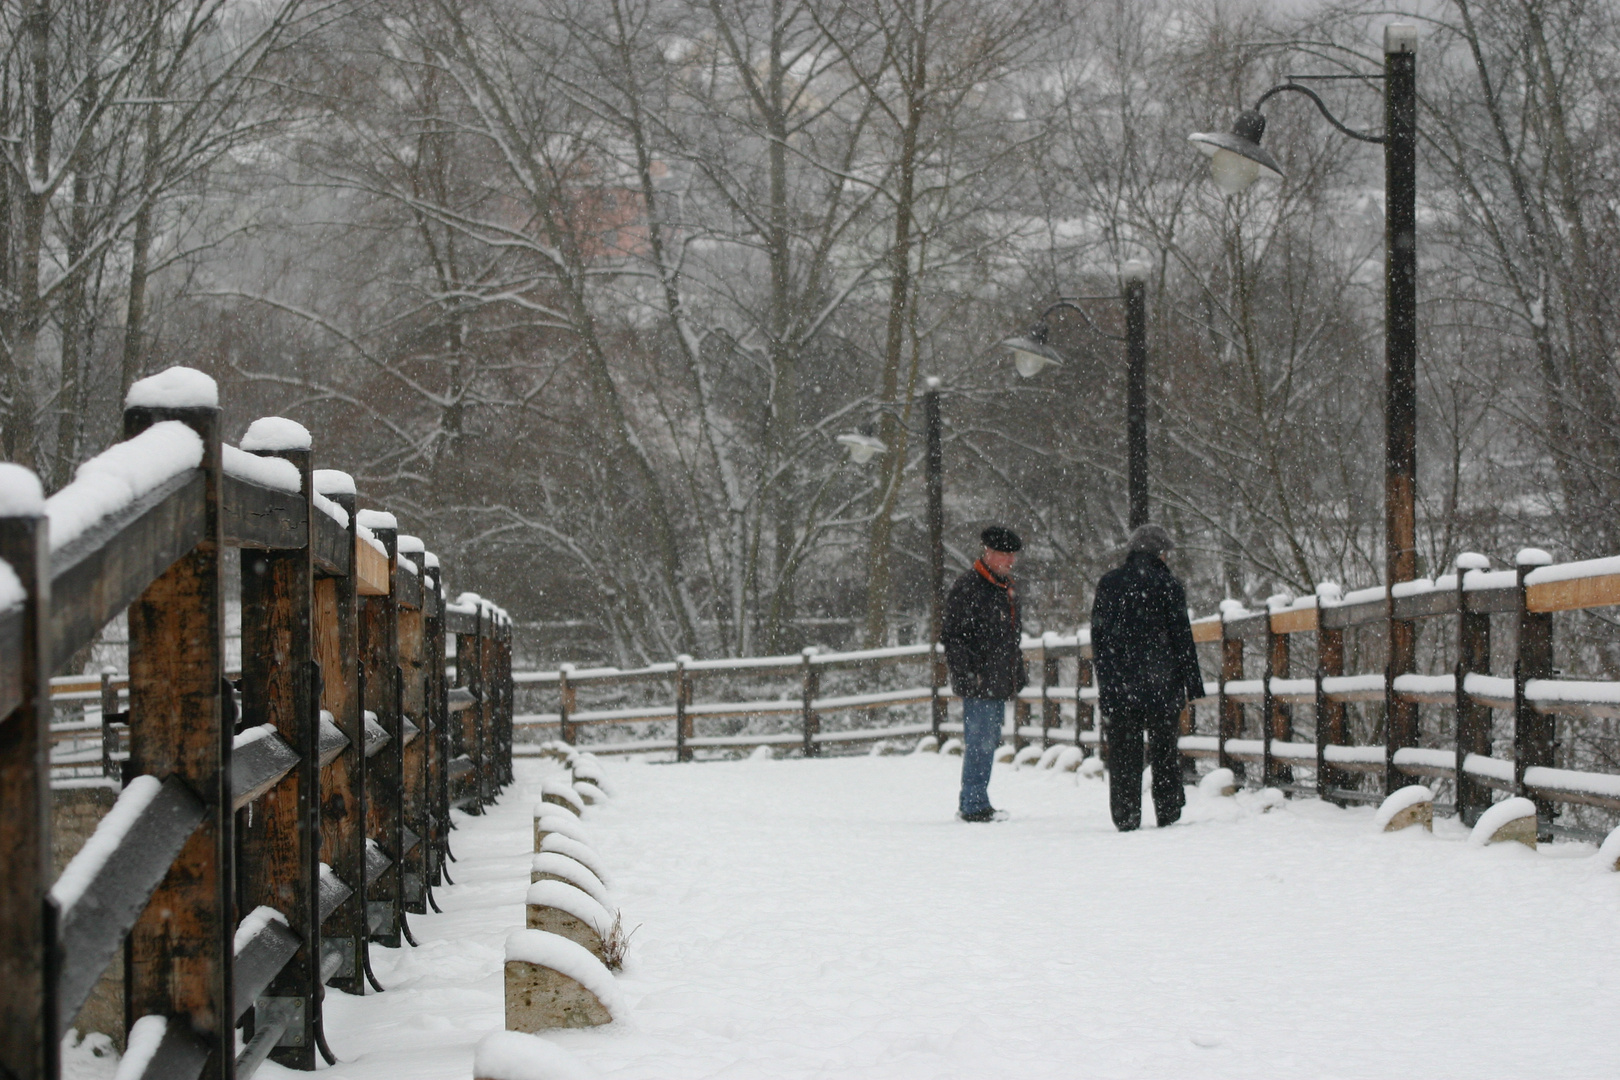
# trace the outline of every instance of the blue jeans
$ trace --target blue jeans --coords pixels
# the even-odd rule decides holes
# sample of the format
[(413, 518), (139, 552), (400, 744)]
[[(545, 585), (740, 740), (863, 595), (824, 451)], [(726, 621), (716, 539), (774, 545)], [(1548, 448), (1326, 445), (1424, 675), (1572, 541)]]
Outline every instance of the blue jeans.
[(964, 700), (963, 713), (964, 722), (962, 779), (958, 810), (964, 815), (979, 813), (991, 808), (987, 791), (996, 748), (1000, 745), (1005, 714), (1005, 702), (999, 699), (968, 698)]

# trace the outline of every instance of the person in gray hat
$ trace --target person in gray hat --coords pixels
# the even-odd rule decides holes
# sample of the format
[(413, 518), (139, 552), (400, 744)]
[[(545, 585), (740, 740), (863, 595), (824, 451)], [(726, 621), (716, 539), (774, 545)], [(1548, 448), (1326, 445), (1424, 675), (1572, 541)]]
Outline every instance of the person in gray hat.
[(1160, 828), (1176, 822), (1185, 803), (1177, 741), (1180, 713), (1189, 700), (1203, 695), (1203, 683), (1191, 629), (1184, 589), (1162, 559), (1175, 544), (1164, 527), (1145, 523), (1131, 534), (1125, 564), (1105, 574), (1098, 583), (1092, 612), (1091, 635), (1100, 706), (1107, 729), (1111, 815), (1120, 832), (1140, 827), (1144, 738), (1146, 732), (1152, 776), (1152, 798)]

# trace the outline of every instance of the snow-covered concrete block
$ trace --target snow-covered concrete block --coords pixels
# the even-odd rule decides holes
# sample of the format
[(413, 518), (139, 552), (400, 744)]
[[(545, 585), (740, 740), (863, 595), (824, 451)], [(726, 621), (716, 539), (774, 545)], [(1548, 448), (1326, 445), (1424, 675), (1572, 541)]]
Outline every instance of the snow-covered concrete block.
[(515, 1031), (498, 1031), (487, 1036), (476, 1045), (473, 1072), (474, 1080), (594, 1080), (595, 1074), (571, 1054), (552, 1043), (533, 1035)]
[(577, 754), (568, 762), (569, 771), (574, 782), (586, 781), (593, 784), (608, 794), (613, 794), (612, 787), (608, 782), (601, 764), (592, 754)]
[(1054, 760), (1053, 767), (1056, 771), (1065, 772), (1074, 772), (1079, 769), (1085, 758), (1084, 750), (1077, 746), (1067, 746), (1062, 748), (1060, 752)]
[(589, 845), (591, 841), (576, 816), (569, 812), (560, 809), (553, 804), (543, 802), (535, 807), (534, 820), (534, 851), (541, 851), (544, 838), (551, 833), (556, 833), (582, 844)]
[(587, 949), (568, 939), (542, 930), (523, 929), (510, 934), (506, 942), (505, 985), (506, 1029), (531, 1033), (556, 1028), (600, 1026), (609, 1023), (625, 1010), (617, 987), (607, 967)]
[(929, 734), (921, 737), (913, 748), (913, 753), (937, 753), (940, 747), (939, 740), (935, 735)]
[(546, 880), (558, 880), (574, 886), (593, 898), (606, 909), (613, 910), (616, 906), (607, 888), (594, 873), (576, 860), (554, 852), (542, 852), (533, 856), (531, 862), (531, 883)]
[(1610, 872), (1620, 872), (1620, 826), (1609, 833), (1600, 847), (1597, 860), (1604, 870)]
[(954, 737), (947, 740), (941, 748), (939, 752), (944, 755), (955, 755), (959, 756), (963, 754), (964, 748), (962, 740)]
[(1235, 795), (1237, 788), (1235, 773), (1229, 768), (1218, 768), (1211, 771), (1201, 778), (1198, 785), (1199, 793), (1214, 797), (1229, 797)]
[(1533, 849), (1537, 846), (1537, 825), (1535, 804), (1529, 798), (1513, 797), (1492, 806), (1481, 815), (1470, 834), (1470, 844), (1481, 846), (1511, 841), (1521, 843)]
[(1024, 747), (1016, 752), (1011, 759), (1016, 769), (1035, 764), (1040, 760), (1043, 752), (1039, 747), (1032, 744)]
[(756, 746), (748, 756), (749, 760), (760, 761), (767, 761), (774, 760), (776, 755), (774, 749), (768, 745)]
[(1066, 747), (1060, 744), (1055, 744), (1046, 748), (1041, 754), (1037, 762), (1037, 767), (1042, 770), (1049, 770), (1053, 768), (1059, 756)]
[(1434, 793), (1425, 785), (1415, 784), (1405, 786), (1393, 792), (1384, 800), (1375, 816), (1375, 824), (1385, 832), (1394, 832), (1419, 825), (1432, 833), (1433, 827), (1433, 807)]
[(1096, 756), (1086, 757), (1086, 758), (1078, 764), (1076, 771), (1078, 776), (1088, 779), (1102, 779), (1106, 773), (1106, 768), (1101, 758)]
[(586, 844), (557, 833), (545, 836), (540, 846), (540, 853), (556, 853), (564, 855), (582, 864), (604, 882), (608, 880), (600, 858), (591, 847)]
[(1015, 752), (1013, 748), (1009, 743), (998, 746), (994, 754), (994, 761), (998, 763), (1008, 763), (1012, 761), (1015, 756)]
[(610, 935), (613, 919), (606, 909), (584, 891), (567, 882), (555, 880), (542, 880), (531, 884), (526, 897), (526, 927), (560, 935), (584, 947), (600, 960), (606, 961), (605, 943)]
[(575, 780), (573, 786), (574, 790), (580, 797), (586, 806), (593, 806), (607, 802), (607, 795), (599, 786), (587, 780)]
[(585, 806), (583, 801), (570, 783), (554, 779), (548, 779), (542, 783), (541, 790), (542, 801), (556, 806), (577, 816), (583, 814)]

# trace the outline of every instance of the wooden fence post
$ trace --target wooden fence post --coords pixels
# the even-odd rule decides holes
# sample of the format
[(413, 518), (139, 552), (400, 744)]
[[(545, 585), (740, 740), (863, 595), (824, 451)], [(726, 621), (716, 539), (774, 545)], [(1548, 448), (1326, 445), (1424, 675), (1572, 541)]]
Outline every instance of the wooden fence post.
[(337, 954), (336, 965), (328, 981), (343, 992), (360, 995), (367, 989), (364, 971), (368, 934), (365, 892), (366, 736), (360, 682), (359, 602), (354, 562), (357, 531), (355, 489), (351, 477), (335, 470), (315, 470), (313, 490), (337, 504), (347, 517), (346, 540), (339, 555), (341, 575), (318, 577), (314, 583), (314, 648), (321, 675), (321, 704), (347, 740), (347, 746), (326, 769), (321, 784), (321, 857), (353, 892), (329, 914), (323, 926), (323, 954), (329, 944)]
[(1290, 639), (1288, 634), (1273, 632), (1270, 625), (1270, 615), (1268, 609), (1267, 634), (1268, 653), (1264, 687), (1264, 784), (1268, 786), (1293, 782), (1292, 767), (1286, 763), (1279, 764), (1273, 754), (1272, 744), (1274, 740), (1292, 741), (1292, 713), (1290, 705), (1276, 701), (1272, 686), (1272, 678), (1285, 679), (1290, 676)]
[(1059, 662), (1058, 657), (1051, 655), (1043, 638), (1041, 670), (1041, 706), (1042, 750), (1048, 749), (1052, 745), (1051, 728), (1061, 726), (1060, 706), (1058, 700), (1051, 696), (1051, 691), (1060, 683)]
[(937, 639), (931, 643), (930, 672), (930, 714), (931, 732), (936, 742), (936, 746), (943, 742), (942, 728), (948, 714), (948, 696), (942, 691), (948, 687), (949, 673), (943, 658), (943, 646)]
[(449, 824), (448, 766), (451, 757), (450, 720), (447, 697), (448, 691), (446, 641), (442, 588), (442, 572), (437, 556), (424, 552), (424, 607), (427, 614), (425, 635), (428, 711), (429, 717), (427, 786), (428, 824), (426, 862), (427, 882), (435, 888), (441, 884)]
[(568, 676), (573, 669), (572, 664), (561, 664), (559, 670), (559, 712), (560, 732), (562, 741), (570, 745), (575, 744), (577, 736), (575, 726), (570, 720), (570, 716), (575, 710), (575, 689), (570, 684)]
[(1340, 771), (1327, 764), (1326, 749), (1329, 745), (1343, 745), (1345, 741), (1345, 727), (1346, 707), (1344, 703), (1330, 700), (1324, 691), (1324, 678), (1343, 676), (1344, 662), (1344, 630), (1325, 628), (1325, 615), (1320, 606), (1318, 611), (1315, 721), (1316, 731), (1316, 783), (1318, 798), (1329, 799), (1332, 789), (1344, 787), (1345, 781)]
[(235, 913), (232, 893), (234, 852), (230, 766), (233, 732), (226, 722), (224, 686), (220, 413), (216, 404), (187, 407), (127, 407), (124, 415), (126, 439), (162, 421), (179, 420), (202, 436), (205, 489), (203, 539), (153, 581), (128, 609), (130, 677), (130, 774), (180, 779), (207, 809), (129, 934), (126, 952), (126, 1029), (146, 1014), (180, 1018), (209, 1050), (203, 1078), (228, 1078), (234, 1073), (236, 1015), (233, 988)]
[(1465, 586), (1468, 571), (1489, 569), (1489, 561), (1484, 555), (1463, 552), (1456, 559), (1458, 626), (1457, 664), (1455, 676), (1456, 748), (1455, 768), (1457, 809), (1460, 820), (1471, 828), (1491, 802), (1490, 788), (1467, 775), (1465, 765), (1468, 754), (1490, 755), (1492, 712), (1490, 707), (1476, 703), (1466, 691), (1466, 677), (1472, 673), (1488, 674), (1491, 666), (1491, 626), (1489, 613), (1472, 612), (1468, 608)]
[(403, 719), (399, 704), (397, 527), (391, 515), (363, 510), (357, 514), (357, 523), (370, 529), (385, 549), (388, 565), (388, 593), (363, 598), (360, 605), (360, 646), (364, 670), (364, 709), (374, 712), (389, 741), (370, 758), (367, 767), (367, 833), (391, 862), (366, 888), (369, 935), (386, 947), (397, 947), (401, 942), (403, 866)]
[(313, 500), (311, 457), (306, 431), (303, 446), (263, 451), (263, 455), (290, 461), (299, 471), (301, 494), (289, 497), (289, 511), (302, 514), (303, 547), (273, 550), (241, 549), (242, 726), (270, 725), (299, 758), (296, 766), (258, 800), (238, 827), (239, 892), (245, 912), (262, 905), (280, 912), (302, 943), (254, 1004), (254, 1026), (267, 1021), (261, 1010), (270, 1010), (289, 1024), (271, 1053), (272, 1060), (294, 1069), (315, 1068), (315, 1020), (319, 1006), (320, 963), (319, 872), (319, 717), (314, 708), (312, 618), (313, 596)]
[[(1081, 690), (1093, 686), (1094, 670), (1092, 659), (1082, 655), (1077, 659), (1076, 682), (1076, 722), (1075, 745), (1084, 752), (1083, 731), (1093, 730), (1096, 723), (1096, 708), (1082, 699)], [(1102, 748), (1099, 738), (1099, 754)]]
[(801, 654), (802, 662), (801, 708), (803, 756), (809, 759), (818, 755), (818, 748), (813, 736), (819, 732), (819, 717), (813, 706), (819, 694), (819, 673), (813, 668), (813, 658), (817, 651), (813, 646), (804, 648)]
[(428, 767), (431, 721), (429, 716), (426, 668), (426, 643), (424, 545), (417, 537), (399, 536), (400, 566), (408, 576), (415, 567), (415, 606), (401, 605), (398, 612), (398, 638), (401, 691), (402, 730), (407, 722), (416, 728), (416, 733), (402, 749), (402, 822), (407, 833), (401, 873), (403, 906), (408, 913), (426, 914), (426, 877), (430, 830), (428, 819)]
[(1385, 670), (1385, 753), (1384, 792), (1386, 796), (1408, 783), (1407, 777), (1394, 764), (1395, 755), (1399, 750), (1418, 744), (1418, 704), (1400, 699), (1394, 688), (1396, 677), (1415, 671), (1415, 655), (1416, 625), (1414, 619), (1395, 619), (1394, 581), (1385, 581), (1385, 599), (1388, 613), (1386, 637), (1389, 658)]
[(1220, 676), (1218, 743), (1217, 767), (1230, 768), (1238, 779), (1242, 779), (1246, 772), (1245, 763), (1232, 760), (1225, 747), (1228, 740), (1241, 737), (1243, 725), (1243, 703), (1228, 699), (1226, 688), (1228, 682), (1242, 679), (1244, 644), (1242, 637), (1227, 637), (1228, 623), (1222, 618), (1222, 664)]
[(498, 632), (496, 641), (494, 677), (499, 690), (498, 754), (496, 775), (498, 792), (512, 782), (513, 707), (514, 703), (511, 660), (512, 626), (511, 620), (503, 614), (498, 623)]
[(0, 555), (22, 587), (16, 706), (0, 720), (0, 877), (0, 1074), (20, 1080), (54, 1080), (57, 1074), (55, 906), (46, 897), (52, 881), (49, 768), (50, 676), (50, 546), (38, 479), (20, 467), (6, 464), (3, 469), (16, 516), (0, 518)]
[(496, 792), (495, 780), (499, 757), (498, 734), (500, 703), (500, 686), (495, 674), (496, 638), (499, 620), (491, 604), (483, 603), (480, 631), (478, 658), (482, 699), (479, 740), (480, 752), (477, 774), (479, 807), (483, 808), (493, 803)]
[(113, 756), (117, 748), (118, 737), (114, 725), (120, 712), (118, 708), (118, 693), (114, 685), (115, 668), (109, 666), (103, 668), (100, 677), (100, 696), (102, 725), (102, 756), (103, 776), (110, 778), (117, 776), (120, 771), (115, 764)]
[[(1555, 715), (1539, 713), (1526, 698), (1525, 687), (1528, 680), (1547, 678), (1554, 672), (1552, 613), (1535, 613), (1527, 610), (1525, 579), (1531, 571), (1552, 561), (1546, 552), (1535, 549), (1523, 549), (1516, 556), (1518, 604), (1517, 655), (1514, 670), (1514, 732), (1515, 782), (1517, 795), (1533, 797), (1525, 782), (1525, 770), (1532, 766), (1553, 766), (1555, 762)], [(1550, 800), (1536, 799), (1539, 839), (1549, 840), (1554, 809)]]
[(686, 666), (692, 659), (689, 655), (681, 654), (675, 658), (675, 735), (677, 762), (689, 762), (693, 757), (687, 742), (689, 735), (687, 709), (689, 702), (689, 688)]

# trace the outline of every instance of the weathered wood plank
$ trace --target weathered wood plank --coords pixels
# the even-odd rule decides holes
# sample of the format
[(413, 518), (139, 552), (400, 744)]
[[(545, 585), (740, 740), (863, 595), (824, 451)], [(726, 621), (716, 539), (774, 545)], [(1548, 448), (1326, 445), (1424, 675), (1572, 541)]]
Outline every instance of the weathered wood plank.
[(283, 922), (272, 919), (266, 921), (260, 929), (245, 941), (235, 953), (234, 974), (234, 993), (236, 1013), (233, 1019), (238, 1021), (264, 992), (302, 946), (302, 939)]
[(52, 868), (48, 748), (51, 711), (49, 675), (50, 665), (48, 613), (51, 607), (48, 524), (43, 516), (0, 517), (0, 558), (12, 568), (25, 591), (24, 603), (6, 621), (13, 632), (5, 662), (8, 673), (7, 705), (0, 713), (0, 868), (0, 1006), (0, 1074), (27, 1080), (55, 1080), (58, 1033), (51, 1007), (55, 951), (46, 898)]
[(350, 745), (350, 741), (333, 721), (329, 712), (323, 710), (321, 716), (318, 765), (323, 769), (337, 759)]
[(140, 1074), (130, 1080), (195, 1080), (202, 1075), (209, 1058), (210, 1044), (201, 1039), (182, 1024), (160, 1016), (143, 1017), (138, 1023), (163, 1022), (166, 1026), (158, 1047)]
[[(367, 833), (393, 861), (389, 869), (365, 889), (368, 913), (387, 911), (387, 917), (380, 929), (372, 929), (372, 936), (386, 947), (398, 947), (402, 939), (402, 873), (398, 858), (403, 820), (403, 741), (399, 670), (398, 609), (394, 594), (397, 572), (397, 529), (381, 528), (373, 530), (387, 553), (381, 594), (363, 596), (360, 607), (360, 654), (364, 668), (365, 708), (376, 715), (377, 721), (388, 736), (388, 741), (370, 756), (367, 765)], [(362, 541), (356, 551), (376, 550)]]
[(1318, 613), (1315, 607), (1288, 610), (1275, 613), (1270, 616), (1270, 629), (1273, 634), (1286, 634), (1314, 632), (1318, 629)]
[(232, 810), (239, 810), (267, 793), (299, 764), (298, 754), (277, 735), (267, 735), (234, 750), (231, 763)]
[(52, 557), (51, 655), (65, 662), (181, 557), (191, 550), (207, 535), (208, 521), (205, 505), (209, 482), (200, 470), (182, 474), (81, 535)]
[(391, 559), (387, 554), (380, 552), (363, 538), (357, 537), (353, 548), (354, 556), (351, 572), (356, 579), (358, 595), (367, 597), (388, 595), (391, 587)]
[[(225, 718), (223, 615), (221, 558), (219, 409), (155, 409), (131, 408), (125, 414), (125, 435), (133, 436), (159, 420), (180, 419), (203, 435), (204, 520), (197, 545), (168, 566), (128, 608), (130, 667), (130, 769), (137, 774), (180, 778), (208, 809), (129, 935), (127, 958), (127, 1007), (132, 1015), (158, 1014), (181, 1020), (210, 1047), (203, 1075), (222, 1080), (230, 1075), (235, 1052), (232, 964), (232, 825), (229, 784), (232, 732)], [(182, 501), (175, 506), (189, 511), (193, 504)]]
[(58, 936), (62, 965), (58, 978), (55, 1038), (60, 1038), (123, 943), (125, 937), (187, 841), (208, 813), (204, 805), (179, 778), (171, 777), (131, 825), (124, 838), (76, 900), (60, 914)]
[[(28, 612), (24, 605), (0, 612), (0, 717), (8, 716), (22, 704), (26, 686), (29, 682), (29, 670), (25, 664), (29, 653), (26, 641), (26, 634), (29, 624)], [(48, 702), (52, 697), (51, 690), (48, 686), (42, 691)], [(49, 624), (47, 620), (45, 633), (49, 634)]]
[(315, 1067), (315, 1022), (319, 1008), (319, 782), (320, 711), (313, 641), (313, 475), (311, 450), (304, 448), (277, 450), (272, 456), (291, 463), (301, 479), (297, 495), (282, 494), (259, 523), (275, 520), (278, 530), (264, 529), (267, 551), (244, 550), (241, 559), (243, 721), (273, 727), (294, 756), (290, 773), (269, 786), (238, 830), (239, 895), (244, 907), (268, 906), (284, 914), (298, 945), (265, 991), (279, 1001), (298, 1002), (269, 1057), (283, 1066), (307, 1071)]
[(1578, 610), (1595, 607), (1620, 605), (1620, 574), (1610, 574), (1530, 585), (1525, 588), (1525, 606), (1530, 612), (1537, 613)]
[(275, 490), (226, 474), (222, 486), (224, 501), (222, 508), (225, 542), (227, 546), (252, 549), (281, 550), (302, 549), (307, 546), (308, 521), (304, 494)]
[[(414, 835), (426, 835), (429, 831), (427, 816), (427, 790), (428, 740), (419, 735), (428, 726), (426, 674), (426, 621), (419, 607), (413, 609), (402, 605), (398, 613), (398, 660), (400, 673), (403, 747), (402, 769), (403, 829)], [(425, 850), (419, 846), (405, 851), (402, 869), (402, 901), (408, 913), (427, 914), (425, 886), (427, 863)], [(418, 573), (403, 572), (399, 581), (420, 577), (420, 554), (399, 556), (402, 567), (408, 560), (418, 566)]]
[(346, 576), (350, 574), (354, 556), (354, 548), (352, 530), (342, 526), (324, 511), (317, 510), (312, 517), (314, 542), (314, 556), (316, 568), (320, 573), (330, 576)]
[(1328, 607), (1320, 610), (1319, 618), (1323, 627), (1329, 629), (1343, 629), (1367, 623), (1385, 620), (1388, 616), (1388, 604), (1386, 599), (1380, 598), (1368, 602)]

